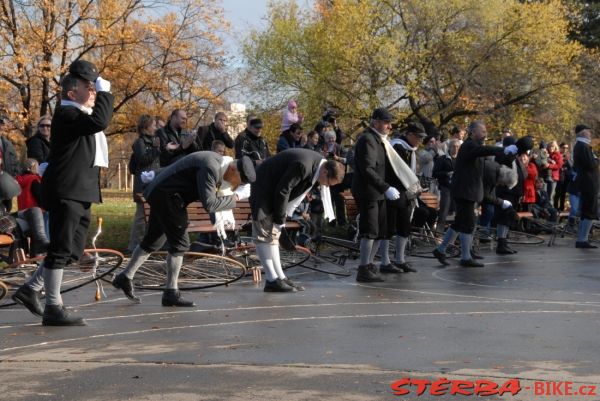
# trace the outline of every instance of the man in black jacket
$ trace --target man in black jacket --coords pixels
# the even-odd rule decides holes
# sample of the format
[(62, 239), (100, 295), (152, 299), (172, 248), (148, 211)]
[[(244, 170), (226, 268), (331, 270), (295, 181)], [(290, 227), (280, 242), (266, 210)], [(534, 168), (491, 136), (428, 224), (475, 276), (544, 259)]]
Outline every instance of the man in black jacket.
[(91, 203), (100, 203), (101, 199), (99, 180), (100, 167), (108, 167), (108, 151), (106, 145), (106, 139), (102, 131), (107, 128), (112, 117), (114, 97), (110, 92), (110, 83), (99, 77), (96, 67), (92, 63), (82, 60), (78, 60), (71, 64), (68, 74), (62, 80), (62, 100), (52, 119), (51, 152), (48, 160), (49, 164), (43, 176), (42, 185), (44, 206), (49, 212), (50, 244), (46, 258), (30, 280), (15, 293), (14, 299), (25, 306), (36, 315), (42, 314), (38, 296), (43, 284), (45, 289), (46, 305), (43, 314), (43, 325), (63, 326), (74, 325), (85, 325), (85, 321), (80, 317), (70, 315), (63, 306), (60, 291), (63, 269), (68, 264), (79, 259), (83, 254), (90, 219)]
[(243, 156), (249, 156), (257, 165), (266, 159), (271, 156), (267, 141), (262, 136), (263, 122), (261, 119), (253, 117), (254, 118), (249, 119), (247, 127), (242, 133), (238, 134), (235, 143), (235, 150), (236, 158), (239, 158)]
[(597, 246), (590, 244), (588, 240), (589, 233), (594, 219), (597, 219), (599, 180), (599, 160), (593, 152), (591, 146), (591, 141), (592, 133), (590, 128), (584, 125), (577, 125), (575, 129), (576, 137), (576, 143), (573, 149), (573, 170), (576, 172), (575, 185), (580, 192), (581, 206), (580, 204), (581, 218), (579, 228), (578, 237), (576, 243), (576, 248), (597, 248)]
[(207, 151), (212, 149), (212, 141), (219, 140), (223, 142), (227, 148), (234, 149), (234, 141), (227, 131), (228, 117), (224, 112), (217, 112), (214, 118), (214, 122), (207, 126), (202, 126), (198, 128), (196, 139), (195, 139), (197, 150), (202, 150)]
[(12, 142), (2, 133), (5, 131), (8, 119), (4, 117), (0, 117), (0, 155), (2, 158), (2, 166), (4, 171), (12, 176), (13, 178), (20, 174), (20, 165), (19, 160)]
[(166, 125), (156, 131), (155, 135), (160, 138), (160, 166), (164, 167), (169, 165), (189, 154), (199, 150), (195, 140), (197, 136), (185, 132), (187, 120), (187, 115), (185, 111), (181, 109), (175, 109), (172, 112)]
[(36, 134), (30, 138), (26, 140), (27, 152), (27, 157), (37, 160), (39, 164), (46, 162), (49, 155), (50, 149), (51, 117), (45, 116), (38, 121)]
[(396, 200), (400, 198), (400, 191), (386, 182), (386, 168), (387, 159), (385, 147), (383, 142), (390, 133), (392, 116), (386, 108), (378, 108), (373, 111), (370, 126), (360, 136), (355, 144), (354, 171), (351, 191), (358, 205), (360, 216), (359, 220), (360, 250), (360, 262), (356, 279), (360, 282), (379, 282), (383, 281), (373, 263), (375, 255), (380, 245), (380, 240), (387, 237), (386, 204), (385, 199)]
[[(254, 166), (249, 158), (234, 160), (211, 151), (200, 151), (186, 156), (162, 170), (144, 191), (144, 197), (151, 207), (146, 233), (140, 244), (136, 247), (126, 268), (113, 281), (113, 286), (122, 290), (129, 299), (139, 302), (139, 298), (134, 295), (132, 280), (139, 267), (147, 260), (151, 253), (160, 249), (166, 237), (168, 244), (168, 254), (166, 262), (167, 272), (166, 284), (162, 299), (162, 306), (194, 307), (193, 302), (185, 300), (180, 295), (177, 280), (183, 261), (183, 254), (189, 250), (188, 221), (187, 207), (190, 203), (200, 200), (208, 214), (235, 208), (236, 201), (249, 197), (249, 189), (247, 185), (240, 185), (254, 182), (255, 178)], [(227, 187), (234, 191), (231, 195), (219, 194), (219, 190), (223, 191)]]
[[(251, 189), (252, 231), (256, 249), (267, 278), (264, 289), (265, 292), (290, 292), (304, 289), (287, 278), (282, 269), (279, 254), (279, 239), (287, 216), (291, 216), (295, 209), (317, 183), (322, 187), (328, 187), (341, 183), (344, 177), (345, 170), (343, 165), (335, 160), (328, 161), (318, 153), (310, 149), (289, 149), (266, 160), (257, 169), (257, 178)], [(325, 188), (321, 188), (321, 195), (328, 193)]]
[[(460, 264), (464, 267), (484, 267), (481, 263), (474, 261), (471, 255), (471, 247), (475, 222), (475, 206), (483, 200), (483, 162), (482, 157), (488, 156), (515, 155), (518, 149), (514, 144), (504, 148), (484, 145), (487, 134), (486, 125), (480, 121), (473, 121), (468, 128), (469, 138), (461, 145), (455, 164), (455, 170), (453, 175), (451, 192), (456, 204), (455, 222), (446, 231), (443, 241), (438, 248), (434, 250), (433, 254), (443, 266), (449, 265), (444, 254), (449, 243), (453, 243), (458, 235), (460, 235), (461, 249), (461, 257)], [(507, 159), (512, 161), (515, 157)]]

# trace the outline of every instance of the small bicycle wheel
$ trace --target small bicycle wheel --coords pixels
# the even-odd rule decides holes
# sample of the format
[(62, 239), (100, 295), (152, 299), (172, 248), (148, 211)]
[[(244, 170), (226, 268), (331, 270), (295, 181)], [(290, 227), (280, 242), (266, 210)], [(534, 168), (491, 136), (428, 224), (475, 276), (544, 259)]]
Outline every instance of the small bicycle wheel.
[[(442, 238), (435, 236), (419, 233), (411, 233), (407, 248), (407, 254), (410, 256), (422, 258), (435, 258), (432, 253), (440, 244), (442, 242)], [(460, 248), (453, 244), (448, 244), (446, 251), (446, 257), (452, 258), (460, 256)]]
[[(230, 258), (217, 255), (191, 252), (186, 252), (183, 256), (183, 261), (178, 280), (178, 286), (180, 290), (193, 290), (210, 288), (230, 284), (245, 276), (246, 272), (246, 267), (241, 263)], [(136, 288), (152, 290), (164, 290), (166, 279), (166, 264), (167, 252), (153, 252), (151, 256), (136, 273), (134, 280), (134, 284)]]
[(508, 234), (507, 239), (507, 243), (514, 245), (536, 245), (543, 244), (545, 240), (542, 237), (531, 234), (518, 231), (514, 231), (510, 230)]

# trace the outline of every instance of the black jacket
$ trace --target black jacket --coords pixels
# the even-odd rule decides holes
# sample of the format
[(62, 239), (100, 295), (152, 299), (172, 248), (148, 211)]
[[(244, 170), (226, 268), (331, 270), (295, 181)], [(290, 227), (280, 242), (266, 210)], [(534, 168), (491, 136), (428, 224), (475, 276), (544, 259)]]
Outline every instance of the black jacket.
[(27, 151), (27, 157), (37, 160), (40, 164), (47, 161), (50, 151), (50, 142), (45, 137), (38, 133), (26, 141)]
[(4, 136), (0, 136), (0, 147), (2, 158), (2, 169), (13, 177), (13, 178), (20, 174), (21, 169), (20, 167), (19, 158), (18, 158), (12, 142)]
[(313, 186), (312, 181), (324, 158), (318, 153), (308, 149), (289, 149), (277, 154), (261, 163), (256, 169), (256, 181), (252, 184), (250, 201), (253, 219), (259, 221), (271, 215), (275, 224), (284, 224), (286, 216), (286, 209), (289, 202), (301, 195)]
[(384, 199), (384, 193), (390, 186), (386, 181), (386, 165), (387, 159), (385, 149), (381, 138), (379, 134), (370, 127), (361, 134), (356, 143), (354, 154), (354, 171), (351, 191), (354, 198), (367, 201), (376, 201)]
[(454, 199), (459, 199), (474, 202), (481, 202), (483, 198), (483, 185), (482, 181), (483, 173), (483, 161), (481, 158), (485, 156), (499, 156), (503, 155), (503, 148), (494, 146), (479, 145), (469, 137), (460, 147), (455, 163), (455, 169), (452, 179), (451, 194)]
[(497, 162), (490, 160), (483, 160), (483, 191), (484, 189), (483, 203), (492, 204), (492, 205), (501, 206), (503, 199), (498, 198), (496, 190), (499, 168), (500, 170), (500, 166)]
[(183, 149), (181, 146), (177, 149), (173, 150), (167, 150), (166, 145), (171, 142), (181, 144), (181, 139), (182, 135), (187, 135), (182, 132), (180, 133), (173, 130), (169, 124), (168, 124), (156, 131), (155, 135), (157, 135), (160, 139), (160, 166), (163, 167), (167, 166), (173, 163), (183, 157), (198, 150), (198, 146), (194, 140), (187, 149)]
[(84, 202), (101, 202), (101, 198), (99, 180), (100, 168), (94, 165), (96, 147), (94, 134), (107, 128), (112, 117), (114, 97), (111, 93), (98, 91), (93, 113), (89, 115), (72, 106), (59, 106), (56, 110), (51, 123), (51, 150), (48, 160), (49, 165), (44, 174), (42, 179), (43, 201), (46, 208), (54, 206), (59, 199), (69, 199)]
[(439, 187), (443, 187), (450, 188), (451, 184), (451, 174), (454, 170), (455, 159), (453, 159), (449, 156), (445, 155), (435, 159), (434, 164), (433, 172), (432, 174), (433, 178), (437, 179)]
[(134, 186), (133, 184), (134, 202), (136, 199), (135, 194), (143, 191), (143, 185), (140, 174), (143, 171), (157, 170), (160, 168), (159, 157), (161, 152), (159, 147), (153, 147), (153, 136), (142, 135), (137, 139), (136, 139), (132, 145), (132, 151), (136, 160), (137, 171), (130, 174), (134, 174)]
[(236, 150), (236, 158), (243, 156), (247, 156), (254, 160), (264, 160), (271, 156), (267, 143), (264, 137), (255, 135), (247, 129), (244, 132), (245, 135), (241, 141), (240, 149), (240, 153), (239, 157), (237, 147)]
[(599, 163), (598, 159), (594, 154), (590, 146), (581, 141), (577, 141), (573, 149), (573, 168), (576, 173), (575, 183), (576, 187), (583, 195), (587, 195), (597, 197), (599, 186), (599, 171), (598, 173)]
[(214, 122), (207, 126), (203, 126), (199, 127), (197, 132), (197, 136), (195, 140), (197, 150), (211, 151), (212, 142), (215, 140), (222, 140), (227, 148), (233, 149), (234, 145), (234, 141), (231, 137), (227, 132), (221, 132), (216, 126)]

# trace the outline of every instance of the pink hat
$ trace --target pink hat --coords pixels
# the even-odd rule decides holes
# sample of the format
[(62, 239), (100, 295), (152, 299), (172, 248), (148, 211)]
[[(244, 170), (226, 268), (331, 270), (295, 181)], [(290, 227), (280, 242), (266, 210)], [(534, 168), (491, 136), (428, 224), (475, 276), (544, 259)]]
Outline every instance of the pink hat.
[(297, 104), (295, 100), (290, 100), (287, 105), (288, 109), (290, 109), (298, 106), (297, 105)]

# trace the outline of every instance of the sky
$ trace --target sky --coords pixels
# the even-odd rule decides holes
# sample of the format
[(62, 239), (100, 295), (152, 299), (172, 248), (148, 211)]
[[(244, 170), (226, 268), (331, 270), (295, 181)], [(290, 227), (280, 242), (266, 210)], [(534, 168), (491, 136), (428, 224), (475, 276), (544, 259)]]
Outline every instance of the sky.
[(239, 39), (245, 37), (251, 28), (265, 28), (265, 18), (267, 10), (267, 4), (268, 0), (222, 0), (222, 5), (224, 10), (225, 16), (231, 23), (231, 28), (230, 32), (225, 39), (228, 46), (233, 51), (237, 50), (237, 46)]

